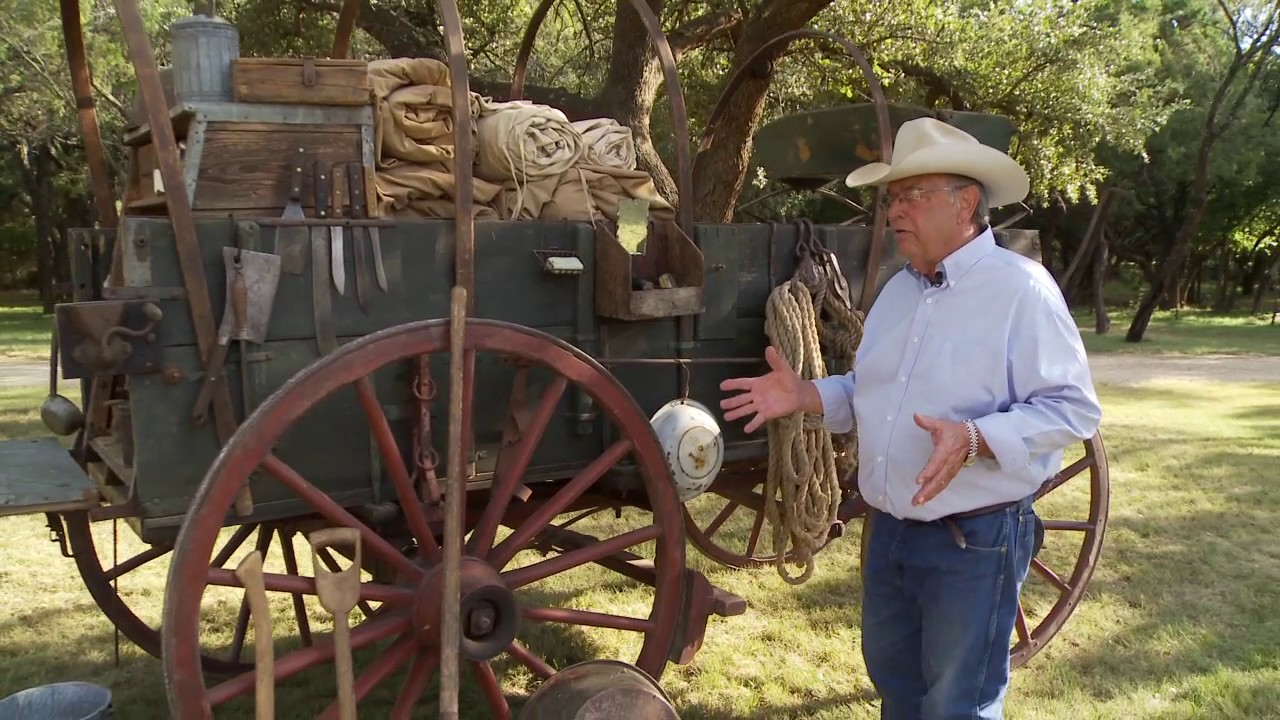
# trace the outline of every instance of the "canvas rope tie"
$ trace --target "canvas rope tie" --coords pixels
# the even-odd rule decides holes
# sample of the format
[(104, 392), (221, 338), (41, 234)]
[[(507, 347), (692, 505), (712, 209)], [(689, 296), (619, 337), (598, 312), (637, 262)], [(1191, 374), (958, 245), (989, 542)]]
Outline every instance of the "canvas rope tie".
[[(856, 467), (856, 430), (836, 439), (825, 427), (820, 417), (800, 413), (768, 422), (769, 456), (763, 510), (772, 528), (775, 564), (781, 577), (791, 585), (802, 584), (813, 574), (815, 553), (823, 546), (835, 521), (841, 498), (840, 480)], [(850, 369), (862, 332), (862, 313), (854, 311), (835, 290), (835, 285), (844, 281), (836, 267), (819, 268), (811, 254), (800, 248), (801, 260), (794, 277), (773, 289), (766, 304), (765, 331), (774, 347), (803, 381), (828, 376), (822, 349), (825, 344), (843, 372)], [(800, 575), (791, 575), (786, 564), (804, 565)], [(825, 310), (830, 319), (819, 319)]]

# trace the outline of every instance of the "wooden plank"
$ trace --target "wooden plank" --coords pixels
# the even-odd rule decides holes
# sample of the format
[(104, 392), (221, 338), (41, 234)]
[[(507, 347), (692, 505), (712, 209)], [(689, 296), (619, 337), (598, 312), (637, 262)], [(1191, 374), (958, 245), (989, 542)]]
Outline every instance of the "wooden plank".
[[(308, 165), (318, 159), (328, 164), (361, 162), (361, 134), (358, 126), (348, 126), (347, 132), (313, 131), (296, 132), (291, 125), (277, 124), (275, 132), (215, 129), (212, 122), (206, 134), (194, 206), (195, 210), (228, 210), (238, 208), (282, 209), (288, 202), (291, 171), (300, 147)], [(302, 203), (305, 210), (314, 206), (311, 171), (303, 174)]]
[(14, 440), (0, 442), (0, 516), (4, 516), (43, 512), (61, 512), (88, 509), (98, 503), (97, 488), (54, 437)]

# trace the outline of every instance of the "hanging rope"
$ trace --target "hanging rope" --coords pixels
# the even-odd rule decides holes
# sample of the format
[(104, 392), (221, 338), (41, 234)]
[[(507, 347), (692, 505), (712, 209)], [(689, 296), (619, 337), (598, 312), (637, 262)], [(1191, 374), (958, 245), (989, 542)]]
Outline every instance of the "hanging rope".
[[(772, 528), (776, 568), (785, 581), (796, 586), (806, 581), (814, 571), (814, 555), (825, 544), (841, 501), (840, 479), (856, 468), (856, 430), (834, 439), (819, 417), (799, 414), (773, 420), (768, 423), (769, 457), (763, 509)], [(822, 350), (825, 345), (835, 361), (836, 373), (849, 371), (862, 335), (862, 313), (852, 310), (847, 286), (833, 257), (813, 239), (811, 224), (800, 220), (797, 242), (798, 267), (792, 278), (773, 289), (766, 305), (765, 331), (776, 350), (804, 381), (828, 376)], [(787, 563), (805, 566), (800, 575), (789, 574)]]

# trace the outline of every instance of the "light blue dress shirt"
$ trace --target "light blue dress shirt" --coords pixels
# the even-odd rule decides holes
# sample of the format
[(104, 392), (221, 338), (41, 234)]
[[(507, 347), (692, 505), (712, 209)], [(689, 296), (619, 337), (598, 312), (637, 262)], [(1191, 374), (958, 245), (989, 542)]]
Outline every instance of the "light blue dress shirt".
[[(890, 279), (869, 311), (852, 373), (815, 380), (823, 405), (825, 426), (834, 433), (848, 432), (857, 420), (859, 492), (870, 505), (898, 517), (924, 521), (1028, 496), (1061, 468), (1064, 448), (1093, 436), (1102, 417), (1080, 335), (1054, 279), (1039, 263), (997, 246), (989, 228), (942, 261), (943, 280), (937, 287), (910, 266)], [(982, 458), (962, 469), (938, 496), (918, 507), (911, 503), (920, 486), (915, 481), (933, 451), (931, 435), (915, 423), (914, 414), (952, 420), (973, 419), (996, 458)]]

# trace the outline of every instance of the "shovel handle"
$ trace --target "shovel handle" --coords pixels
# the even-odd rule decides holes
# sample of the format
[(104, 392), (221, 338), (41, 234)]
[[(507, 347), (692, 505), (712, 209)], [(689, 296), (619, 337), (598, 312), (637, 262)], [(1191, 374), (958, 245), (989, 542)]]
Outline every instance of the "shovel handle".
[(235, 574), (243, 582), (254, 623), (255, 671), (255, 720), (274, 720), (274, 654), (271, 618), (262, 572), (262, 556), (255, 549), (245, 557), (236, 568)]
[[(308, 537), (311, 547), (318, 599), (323, 607), (335, 616), (341, 614), (345, 617), (356, 605), (359, 600), (361, 561), (360, 536), (359, 531), (353, 528), (328, 528), (311, 533)], [(350, 566), (338, 572), (330, 570), (321, 561), (320, 552), (333, 547), (345, 545), (353, 548)]]

